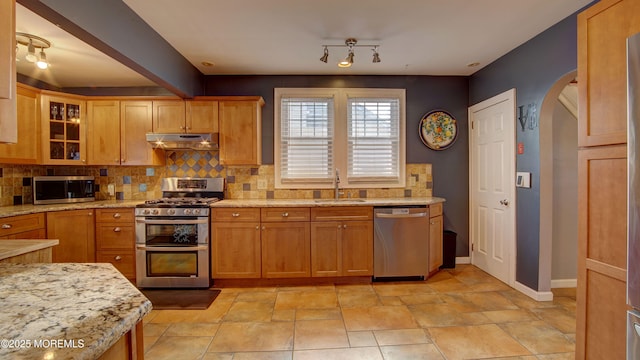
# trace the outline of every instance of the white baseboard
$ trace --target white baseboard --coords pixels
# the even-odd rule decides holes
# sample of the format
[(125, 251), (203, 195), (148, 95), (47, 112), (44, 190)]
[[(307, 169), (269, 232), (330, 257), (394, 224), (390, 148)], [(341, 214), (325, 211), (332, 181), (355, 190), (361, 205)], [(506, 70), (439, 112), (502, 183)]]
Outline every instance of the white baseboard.
[(551, 288), (576, 288), (577, 286), (577, 279), (558, 279), (556, 280), (551, 280), (550, 285)]
[(470, 257), (456, 257), (455, 263), (458, 264), (470, 264), (471, 262), (471, 261)]
[(523, 284), (516, 281), (514, 285), (514, 288), (524, 294), (537, 301), (553, 301), (553, 294), (551, 291), (545, 292), (537, 291), (532, 289), (528, 287)]

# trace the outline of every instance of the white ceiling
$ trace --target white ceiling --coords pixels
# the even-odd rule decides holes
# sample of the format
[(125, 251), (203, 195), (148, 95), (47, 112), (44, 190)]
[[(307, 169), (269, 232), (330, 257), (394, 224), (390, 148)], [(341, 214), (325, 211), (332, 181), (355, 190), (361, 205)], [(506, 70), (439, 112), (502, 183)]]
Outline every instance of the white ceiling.
[[(328, 75), (470, 75), (589, 3), (590, 0), (398, 0), (393, 2), (345, 0), (306, 1), (302, 0), (192, 0), (186, 1), (164, 0), (122, 0), (205, 75), (225, 74)], [(52, 66), (49, 70), (34, 72), (33, 65), (21, 59), (17, 71), (60, 87), (93, 86), (149, 86), (150, 81), (86, 45), (18, 4), (16, 31), (29, 32), (52, 41), (52, 48), (45, 51)], [(347, 37), (354, 37), (361, 43), (378, 43), (381, 63), (373, 64), (370, 48), (356, 48), (354, 65), (348, 69), (337, 68), (336, 63), (347, 54), (345, 48), (330, 48), (329, 63), (318, 61), (323, 52), (322, 44), (343, 44)], [(21, 47), (18, 57), (23, 57), (26, 49)], [(466, 65), (476, 62), (481, 65), (472, 68)], [(202, 62), (214, 63), (211, 67), (202, 66)]]

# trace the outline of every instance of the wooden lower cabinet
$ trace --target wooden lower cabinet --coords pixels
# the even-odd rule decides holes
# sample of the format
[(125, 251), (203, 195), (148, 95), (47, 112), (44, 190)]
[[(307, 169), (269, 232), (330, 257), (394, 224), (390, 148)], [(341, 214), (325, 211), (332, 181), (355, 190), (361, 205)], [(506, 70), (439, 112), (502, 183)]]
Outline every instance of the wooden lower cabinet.
[(439, 270), (443, 263), (443, 215), (437, 215), (429, 219), (430, 224), (429, 227), (429, 273), (432, 274)]
[(626, 310), (627, 228), (627, 193), (625, 184), (627, 179), (627, 145), (616, 145), (580, 149), (578, 156), (578, 188), (579, 192), (578, 209), (578, 267), (576, 331), (576, 359), (624, 359), (626, 346)]
[[(313, 277), (364, 276), (373, 276), (373, 213), (371, 207), (328, 207), (326, 208), (314, 208), (311, 212), (311, 241), (311, 264)], [(346, 220), (355, 218), (364, 220)]]
[(31, 214), (14, 216), (0, 219), (0, 239), (42, 239), (46, 238), (45, 215), (44, 213), (38, 213), (36, 214)]
[(251, 278), (260, 278), (262, 269), (261, 260), (261, 254), (260, 223), (255, 221), (251, 222), (237, 222), (233, 223), (223, 222), (212, 222), (211, 233), (211, 278), (216, 279)]
[(95, 222), (96, 234), (96, 262), (107, 262), (112, 264), (126, 277), (131, 281), (135, 281), (135, 233), (134, 210), (129, 208), (115, 208), (111, 209), (96, 209), (96, 218)]
[(47, 221), (47, 239), (59, 239), (59, 245), (54, 247), (52, 256), (54, 263), (72, 262), (85, 263), (95, 262), (95, 217), (93, 208), (86, 210), (75, 210), (48, 212), (46, 215)]
[(260, 208), (220, 208), (211, 210), (211, 261), (210, 266), (212, 279), (260, 278), (262, 274), (260, 226)]
[(328, 222), (311, 222), (311, 253), (312, 277), (362, 276), (369, 276), (373, 274), (373, 221), (330, 221)]
[(306, 277), (310, 277), (310, 226), (309, 222), (274, 222), (272, 223), (263, 223), (261, 229), (262, 259), (262, 276), (265, 278), (285, 278)]

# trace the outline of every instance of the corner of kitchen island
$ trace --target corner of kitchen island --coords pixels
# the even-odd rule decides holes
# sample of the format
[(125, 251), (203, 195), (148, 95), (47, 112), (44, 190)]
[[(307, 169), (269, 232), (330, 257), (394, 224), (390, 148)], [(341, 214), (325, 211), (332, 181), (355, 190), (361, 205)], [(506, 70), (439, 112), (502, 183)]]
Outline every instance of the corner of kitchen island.
[(152, 309), (151, 302), (111, 264), (69, 263), (39, 264), (0, 264), (0, 301), (3, 305), (3, 310), (0, 314), (0, 358), (42, 359), (143, 359), (142, 320)]

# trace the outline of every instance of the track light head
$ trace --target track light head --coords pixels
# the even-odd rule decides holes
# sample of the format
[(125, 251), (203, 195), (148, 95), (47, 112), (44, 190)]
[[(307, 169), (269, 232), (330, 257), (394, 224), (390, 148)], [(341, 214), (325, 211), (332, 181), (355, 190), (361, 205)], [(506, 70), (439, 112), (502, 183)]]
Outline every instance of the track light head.
[(47, 61), (46, 55), (43, 48), (42, 50), (41, 48), (40, 54), (40, 58), (36, 63), (37, 67), (41, 69), (47, 69), (49, 65)]
[(323, 56), (319, 60), (323, 62), (326, 63), (328, 62), (328, 55), (329, 55), (327, 46), (324, 46), (324, 52)]
[(32, 39), (29, 39), (28, 48), (28, 52), (25, 58), (28, 62), (34, 63), (37, 61), (37, 57), (35, 52), (35, 48)]
[(377, 51), (377, 46), (372, 49), (373, 53), (373, 58), (372, 62), (375, 63), (379, 63), (381, 61), (379, 55)]

